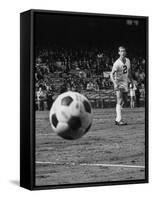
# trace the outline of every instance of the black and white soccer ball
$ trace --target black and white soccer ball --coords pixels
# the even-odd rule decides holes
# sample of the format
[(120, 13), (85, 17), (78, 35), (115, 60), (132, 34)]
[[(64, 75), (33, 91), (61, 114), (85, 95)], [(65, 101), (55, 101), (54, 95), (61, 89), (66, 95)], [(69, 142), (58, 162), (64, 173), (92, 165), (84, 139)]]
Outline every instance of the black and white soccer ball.
[(93, 115), (90, 103), (86, 97), (79, 93), (70, 91), (59, 95), (53, 104), (51, 109), (50, 112), (50, 120), (51, 126), (54, 132), (58, 134), (61, 137), (68, 140), (72, 140), (80, 138), (88, 132), (92, 124), (92, 121)]

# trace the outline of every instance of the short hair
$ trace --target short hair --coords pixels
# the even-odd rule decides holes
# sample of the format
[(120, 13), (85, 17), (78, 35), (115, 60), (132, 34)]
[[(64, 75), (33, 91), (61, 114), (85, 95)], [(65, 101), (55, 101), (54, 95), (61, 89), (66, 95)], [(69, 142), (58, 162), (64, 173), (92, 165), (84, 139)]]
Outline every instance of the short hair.
[(126, 51), (126, 47), (124, 46), (120, 46), (119, 45), (118, 50), (123, 49), (125, 49)]

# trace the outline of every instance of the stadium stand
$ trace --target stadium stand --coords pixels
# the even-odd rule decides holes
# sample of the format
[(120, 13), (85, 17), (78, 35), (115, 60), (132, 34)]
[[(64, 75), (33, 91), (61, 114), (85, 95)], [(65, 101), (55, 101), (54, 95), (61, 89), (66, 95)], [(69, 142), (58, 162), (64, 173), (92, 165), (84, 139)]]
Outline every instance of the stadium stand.
[[(102, 51), (96, 48), (87, 50), (75, 49), (57, 48), (47, 49), (39, 50), (36, 55), (35, 68), (35, 86), (36, 90), (35, 97), (36, 110), (40, 110), (49, 109), (52, 104), (54, 99), (61, 93), (70, 90), (79, 92), (87, 96), (91, 103), (93, 108), (98, 108), (111, 107), (115, 105), (115, 97), (113, 89), (113, 85), (110, 79), (109, 74), (111, 70), (113, 63), (116, 59), (112, 52)], [(145, 94), (144, 86), (145, 80), (145, 61), (144, 57), (131, 56), (132, 72), (132, 76), (136, 83), (137, 89), (137, 106), (143, 105), (140, 103), (144, 102)], [(39, 90), (43, 90), (40, 94)], [(128, 102), (129, 100), (129, 94), (128, 96)]]

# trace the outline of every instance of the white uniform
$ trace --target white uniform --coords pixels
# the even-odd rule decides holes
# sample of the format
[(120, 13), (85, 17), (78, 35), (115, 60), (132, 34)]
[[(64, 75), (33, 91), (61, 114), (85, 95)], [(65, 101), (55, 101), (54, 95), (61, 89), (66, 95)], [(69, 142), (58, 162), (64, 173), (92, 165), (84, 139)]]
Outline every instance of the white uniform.
[(124, 91), (125, 92), (129, 91), (128, 90), (128, 76), (130, 68), (130, 60), (127, 58), (125, 58), (125, 63), (123, 63), (123, 62), (119, 57), (115, 62), (112, 69), (112, 74), (114, 78), (116, 81), (116, 83), (118, 87), (117, 89), (119, 90), (119, 89)]

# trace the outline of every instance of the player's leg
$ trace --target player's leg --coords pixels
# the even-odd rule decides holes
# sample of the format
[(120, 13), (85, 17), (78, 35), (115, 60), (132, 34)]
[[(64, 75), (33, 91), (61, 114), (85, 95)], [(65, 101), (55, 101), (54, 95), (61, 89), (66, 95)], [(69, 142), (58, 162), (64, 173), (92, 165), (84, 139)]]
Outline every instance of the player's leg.
[(127, 90), (122, 90), (122, 107), (125, 106), (123, 107), (127, 106), (128, 102), (128, 92), (125, 91)]
[(122, 120), (122, 111), (123, 97), (123, 91), (121, 90), (117, 90), (119, 91), (116, 91), (117, 104), (116, 105), (116, 119), (115, 124), (117, 125), (121, 125), (119, 126), (123, 125), (127, 125), (127, 123)]
[(116, 106), (116, 122), (120, 122), (122, 119), (121, 111), (122, 109), (122, 102), (123, 104), (122, 100), (123, 101), (122, 97), (122, 93), (119, 89), (117, 92), (116, 90), (116, 103), (117, 101)]

